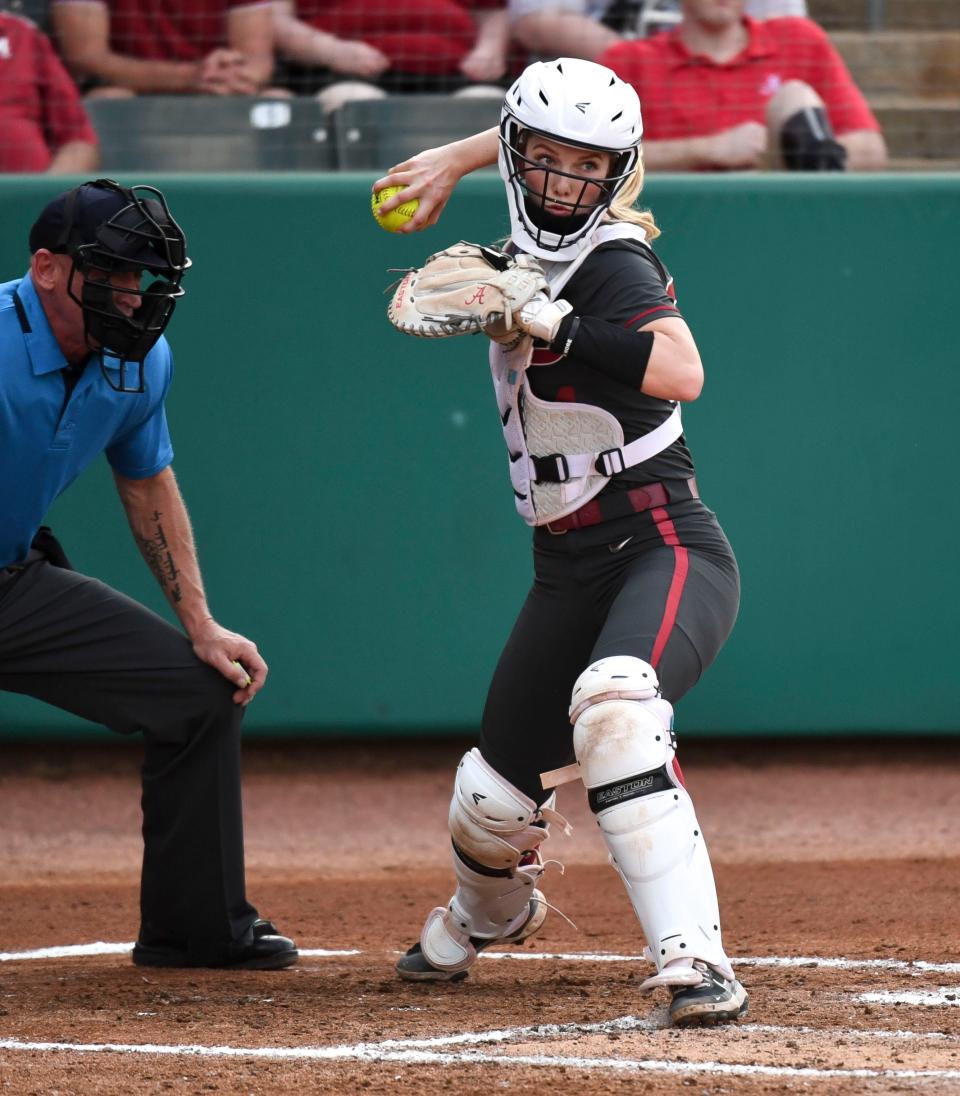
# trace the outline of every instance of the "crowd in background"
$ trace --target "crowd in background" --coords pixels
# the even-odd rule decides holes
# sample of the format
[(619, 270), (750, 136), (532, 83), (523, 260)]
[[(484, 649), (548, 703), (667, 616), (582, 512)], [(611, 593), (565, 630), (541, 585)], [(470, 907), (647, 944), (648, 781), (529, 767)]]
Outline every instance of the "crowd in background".
[(530, 60), (572, 55), (602, 62), (637, 87), (644, 113), (647, 162), (653, 170), (729, 170), (763, 166), (773, 99), (787, 97), (787, 109), (822, 110), (844, 150), (846, 166), (856, 169), (882, 167), (886, 154), (876, 120), (825, 33), (807, 17), (805, 0), (258, 0), (50, 0), (32, 7), (27, 0), (0, 0), (0, 172), (90, 172), (99, 166), (98, 141), (83, 105), (86, 98), (127, 98), (138, 95), (317, 96), (326, 112), (336, 111), (346, 100), (425, 92), (498, 97)]

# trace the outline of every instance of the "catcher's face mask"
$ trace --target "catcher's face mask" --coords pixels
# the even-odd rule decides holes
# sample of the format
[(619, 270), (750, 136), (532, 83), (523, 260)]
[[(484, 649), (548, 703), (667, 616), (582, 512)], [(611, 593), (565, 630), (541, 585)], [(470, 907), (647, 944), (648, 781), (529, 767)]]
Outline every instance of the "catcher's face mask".
[(524, 209), (528, 219), (538, 228), (563, 236), (579, 231), (596, 210), (608, 207), (616, 190), (616, 184), (624, 177), (614, 169), (624, 157), (608, 150), (600, 150), (563, 144), (532, 131), (520, 131), (518, 143), (523, 151), (517, 150), (514, 157), (518, 181), (524, 196)]
[(593, 230), (611, 203), (632, 177), (638, 164), (642, 125), (636, 92), (605, 67), (580, 59), (562, 58), (553, 62), (537, 62), (529, 66), (506, 94), (501, 114), (499, 167), (510, 207), (512, 238), (520, 248), (542, 258), (562, 260), (575, 257), (580, 242)]
[[(115, 391), (138, 393), (144, 391), (144, 360), (168, 324), (177, 300), (183, 295), (182, 277), (191, 264), (186, 255), (184, 233), (173, 219), (160, 190), (142, 184), (127, 189), (110, 180), (98, 180), (70, 191), (53, 217), (60, 222), (51, 251), (68, 254), (72, 260), (67, 289), (70, 296), (82, 309), (85, 339), (89, 348), (98, 353), (103, 376)], [(43, 241), (52, 224), (41, 217), (31, 234), (31, 247), (48, 246)], [(136, 384), (127, 384), (127, 363), (136, 364)], [(104, 362), (108, 357), (120, 373), (116, 381)]]

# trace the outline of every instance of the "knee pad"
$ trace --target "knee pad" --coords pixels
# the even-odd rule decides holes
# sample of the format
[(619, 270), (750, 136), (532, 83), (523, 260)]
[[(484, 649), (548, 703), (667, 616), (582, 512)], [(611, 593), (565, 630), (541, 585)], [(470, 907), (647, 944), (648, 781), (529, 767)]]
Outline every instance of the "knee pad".
[(476, 958), (475, 944), (512, 936), (521, 929), (529, 936), (542, 923), (546, 910), (536, 884), (545, 869), (539, 848), (549, 837), (549, 823), (558, 822), (566, 833), (571, 828), (554, 809), (555, 793), (540, 807), (494, 770), (475, 747), (464, 756), (458, 767), (448, 816), (458, 888), (446, 907), (431, 911), (421, 935), (421, 948), (431, 963), (448, 971), (465, 970)]
[(784, 122), (780, 134), (781, 152), (786, 170), (815, 171), (846, 170), (847, 150), (835, 139), (831, 124), (825, 110), (821, 107), (807, 107), (791, 116)]
[(511, 784), (486, 762), (477, 748), (472, 748), (458, 765), (449, 813), (449, 827), (454, 847), (468, 865), (473, 862), (487, 871), (500, 871), (511, 874), (519, 868), (524, 857), (537, 850), (549, 835), (548, 822), (559, 821), (565, 829), (568, 823), (554, 810), (555, 793), (540, 807)]
[(579, 678), (572, 693), (571, 716), (574, 722), (574, 747), (590, 804), (611, 855), (611, 862), (623, 879), (658, 969), (677, 959), (699, 958), (726, 971), (730, 967), (722, 948), (716, 894), (710, 862), (693, 805), (674, 768), (675, 744), (672, 729), (672, 706), (660, 697), (656, 673), (646, 662), (630, 656), (615, 656), (594, 662)]

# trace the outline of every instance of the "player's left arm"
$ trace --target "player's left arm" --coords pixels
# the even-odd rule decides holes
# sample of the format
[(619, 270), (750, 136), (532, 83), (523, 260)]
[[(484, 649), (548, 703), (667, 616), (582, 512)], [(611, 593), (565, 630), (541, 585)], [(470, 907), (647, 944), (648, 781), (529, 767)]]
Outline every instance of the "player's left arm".
[(682, 316), (657, 318), (640, 329), (649, 332), (654, 336), (641, 387), (643, 393), (652, 397), (683, 402), (689, 402), (697, 399), (702, 391), (704, 376), (701, 358), (691, 331)]
[[(624, 384), (654, 398), (683, 402), (695, 401), (702, 391), (704, 372), (698, 349), (688, 326), (679, 315), (657, 317), (640, 327), (624, 326), (598, 316), (580, 315), (570, 310), (566, 315), (550, 310), (571, 307), (562, 300), (549, 305), (530, 323), (524, 323), (529, 314), (529, 307), (522, 309), (520, 327), (549, 344), (552, 350), (564, 356), (569, 355)], [(543, 320), (551, 321), (548, 328)]]
[(627, 386), (654, 398), (684, 402), (696, 400), (701, 393), (704, 377), (702, 362), (694, 338), (678, 309), (671, 277), (653, 253), (623, 244), (609, 244), (597, 250), (582, 269), (579, 286), (571, 284), (571, 310), (548, 341), (553, 351), (569, 356)]
[(204, 589), (189, 515), (172, 469), (169, 465), (157, 474), (140, 479), (126, 477), (114, 470), (114, 480), (132, 532), (140, 552), (190, 639), (197, 656), (239, 687), (233, 698), (235, 702), (245, 704), (260, 690), (267, 676), (267, 666), (253, 642), (222, 627), (212, 618)]

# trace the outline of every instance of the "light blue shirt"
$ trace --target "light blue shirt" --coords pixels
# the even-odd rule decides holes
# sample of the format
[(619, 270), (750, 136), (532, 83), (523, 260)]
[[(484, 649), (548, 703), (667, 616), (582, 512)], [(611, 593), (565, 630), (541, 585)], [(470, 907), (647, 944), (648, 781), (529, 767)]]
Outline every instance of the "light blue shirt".
[[(145, 392), (136, 394), (114, 392), (102, 374), (96, 354), (91, 357), (64, 408), (65, 384), (60, 371), (68, 365), (54, 336), (28, 273), (24, 278), (0, 284), (0, 568), (24, 559), (50, 505), (100, 453), (105, 453), (112, 468), (125, 477), (138, 479), (156, 475), (172, 462), (173, 454), (163, 403), (173, 375), (172, 355), (166, 339), (162, 336), (145, 359)], [(105, 364), (115, 378), (119, 377), (119, 362), (107, 356)], [(128, 378), (137, 365), (126, 363)]]

